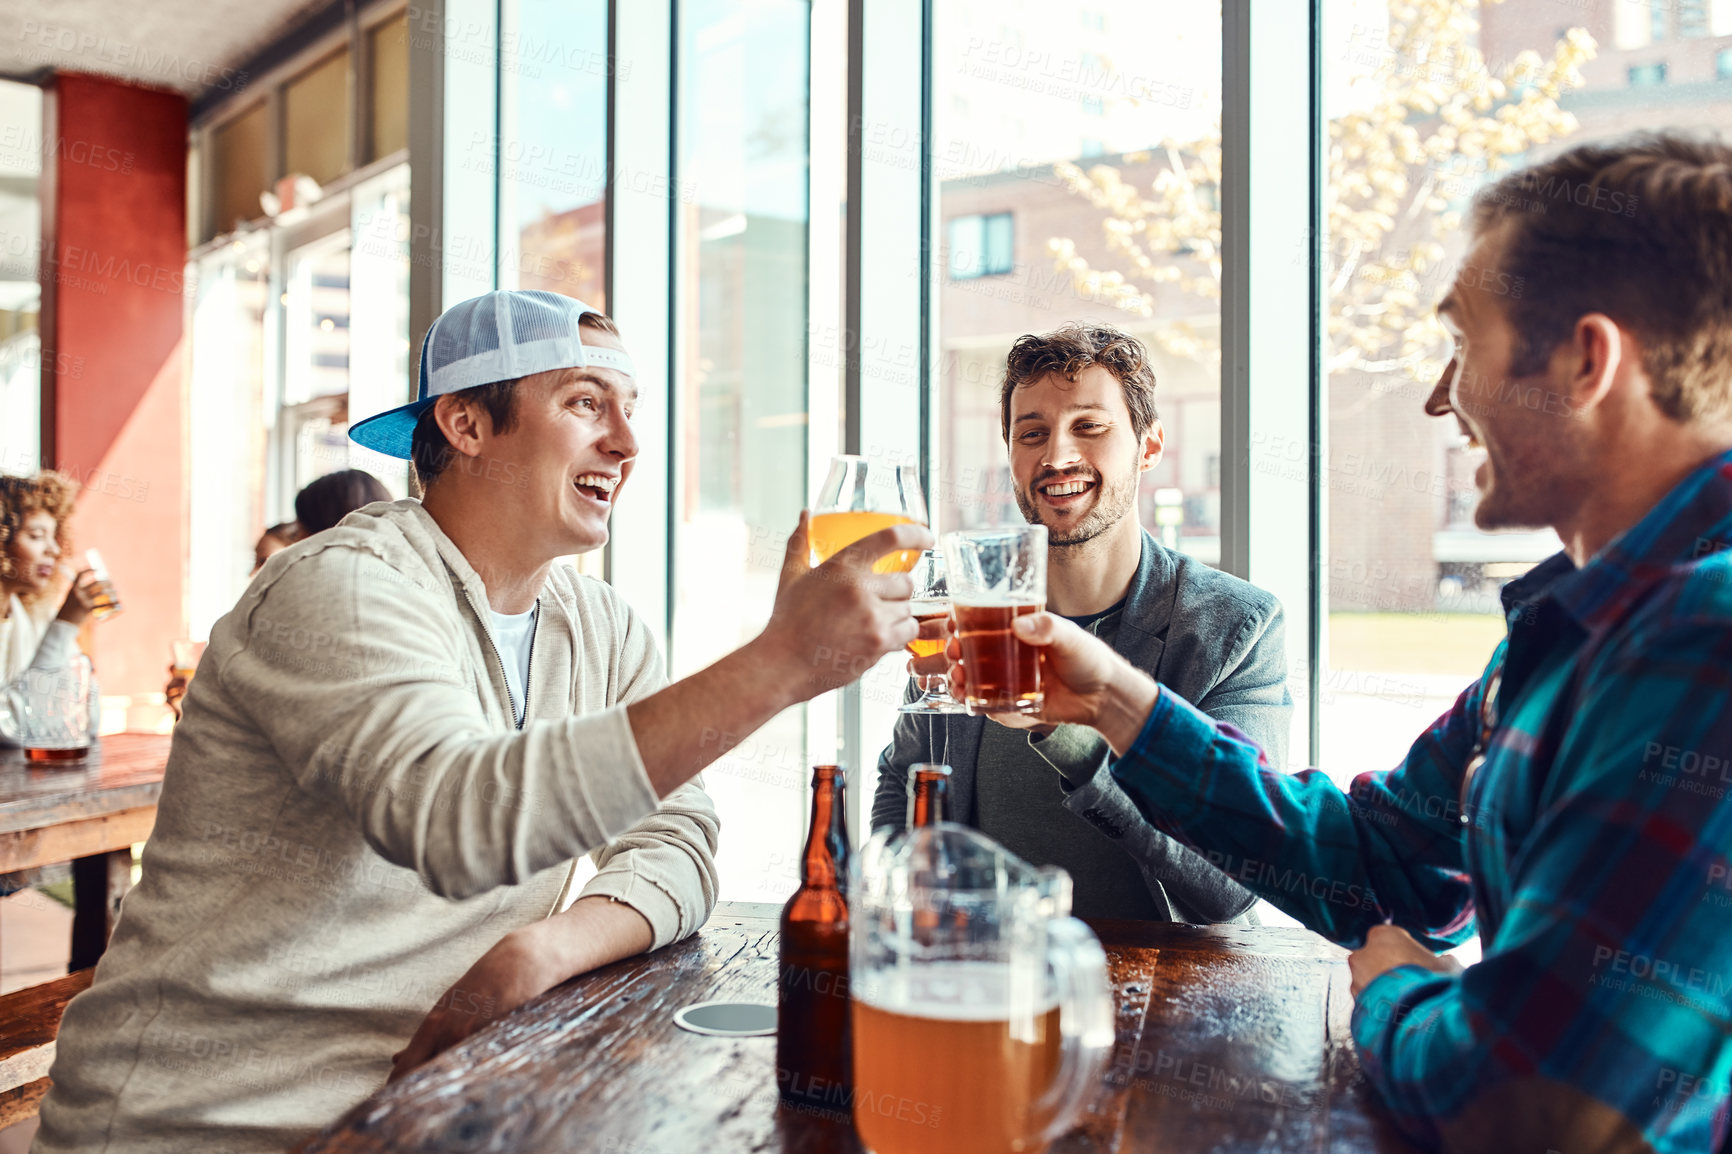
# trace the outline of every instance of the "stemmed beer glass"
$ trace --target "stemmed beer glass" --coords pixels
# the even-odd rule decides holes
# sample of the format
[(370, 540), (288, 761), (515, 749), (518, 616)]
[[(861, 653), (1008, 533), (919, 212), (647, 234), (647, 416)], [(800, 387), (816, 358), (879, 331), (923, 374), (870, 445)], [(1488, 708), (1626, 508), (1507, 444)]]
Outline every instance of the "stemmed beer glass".
[[(912, 610), (920, 625), (948, 618), (950, 611), (950, 597), (946, 580), (943, 554), (938, 549), (922, 552), (911, 573), (914, 583)], [(949, 694), (947, 677), (942, 674), (916, 678), (922, 690), (921, 697), (900, 707), (899, 712), (919, 714), (965, 714), (969, 710)], [(906, 646), (916, 658), (929, 657), (944, 651), (948, 638), (926, 639), (917, 637)]]
[[(853, 455), (837, 455), (832, 460), (829, 473), (814, 504), (809, 525), (811, 566), (820, 565), (841, 549), (877, 531), (902, 523), (927, 525), (928, 517), (917, 470), (913, 466), (888, 464)], [(883, 555), (872, 566), (877, 573), (908, 572), (918, 560), (919, 550), (898, 550)]]

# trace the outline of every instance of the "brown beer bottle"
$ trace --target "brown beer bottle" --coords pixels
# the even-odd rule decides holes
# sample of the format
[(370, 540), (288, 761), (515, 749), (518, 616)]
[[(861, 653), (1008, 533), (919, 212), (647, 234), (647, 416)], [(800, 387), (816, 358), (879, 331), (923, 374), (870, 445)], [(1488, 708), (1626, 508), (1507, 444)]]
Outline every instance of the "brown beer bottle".
[(907, 817), (907, 825), (910, 829), (949, 820), (949, 785), (952, 769), (947, 765), (928, 763), (916, 763), (911, 768)]
[(836, 765), (814, 766), (811, 826), (802, 857), (801, 885), (785, 905), (780, 920), (779, 1005), (776, 1072), (779, 1094), (789, 1102), (848, 1114), (852, 1105), (851, 1005), (848, 984), (849, 960), (849, 918), (845, 889), (850, 852), (845, 816), (845, 771)]

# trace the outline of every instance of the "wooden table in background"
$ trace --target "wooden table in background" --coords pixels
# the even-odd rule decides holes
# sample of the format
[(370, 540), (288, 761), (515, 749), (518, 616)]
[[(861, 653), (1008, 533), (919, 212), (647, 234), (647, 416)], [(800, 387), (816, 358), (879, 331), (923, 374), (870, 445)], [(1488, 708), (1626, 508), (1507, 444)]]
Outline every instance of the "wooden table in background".
[[(777, 1107), (773, 1037), (729, 1039), (693, 1035), (674, 1027), (670, 1014), (682, 1005), (717, 999), (773, 1002), (776, 988), (777, 907), (724, 904), (698, 936), (647, 956), (626, 960), (553, 990), (363, 1103), (301, 1149), (305, 1152), (610, 1152), (614, 1154), (725, 1154), (736, 1151), (859, 1153), (862, 1149), (850, 1126)], [(1351, 999), (1344, 951), (1303, 930), (1104, 922), (1094, 924), (1106, 946), (1119, 1007), (1115, 1055), (1082, 1126), (1050, 1147), (1054, 1154), (1115, 1151), (1286, 1151), (1405, 1154), (1411, 1149), (1379, 1114), (1349, 1038)]]
[(61, 765), (27, 763), (17, 748), (0, 749), (0, 873), (72, 861), (76, 904), (70, 969), (76, 971), (94, 965), (106, 945), (118, 905), (130, 879), (130, 845), (146, 840), (152, 828), (171, 740), (169, 736), (127, 733), (104, 737), (88, 761)]

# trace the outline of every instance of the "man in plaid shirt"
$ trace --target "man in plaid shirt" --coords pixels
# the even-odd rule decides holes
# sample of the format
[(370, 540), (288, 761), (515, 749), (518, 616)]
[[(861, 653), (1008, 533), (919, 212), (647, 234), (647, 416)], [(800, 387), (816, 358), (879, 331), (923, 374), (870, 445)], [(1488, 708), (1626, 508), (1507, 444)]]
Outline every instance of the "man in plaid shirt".
[[(1472, 248), (1440, 310), (1456, 351), (1425, 411), (1453, 417), (1487, 456), (1476, 472), (1480, 528), (1554, 527), (1566, 547), (1502, 591), (1508, 630), (1483, 673), (1392, 771), (1362, 774), (1345, 794), (1318, 770), (1279, 775), (1244, 734), (1199, 712), (1063, 620), (1046, 613), (1019, 619), (1018, 633), (1047, 649), (1046, 720), (1094, 724), (1120, 754), (1111, 771), (1151, 822), (1324, 935), (1353, 947), (1354, 1033), (1368, 1075), (1404, 1131), (1427, 1147), (1467, 1151), (1715, 1151), (1726, 1141), (1732, 1068), (1732, 489), (1732, 147), (1648, 135), (1610, 146), (1581, 146), (1488, 188), (1476, 202)], [(1478, 927), (1484, 960), (1464, 970), (1432, 951), (1459, 943)]]

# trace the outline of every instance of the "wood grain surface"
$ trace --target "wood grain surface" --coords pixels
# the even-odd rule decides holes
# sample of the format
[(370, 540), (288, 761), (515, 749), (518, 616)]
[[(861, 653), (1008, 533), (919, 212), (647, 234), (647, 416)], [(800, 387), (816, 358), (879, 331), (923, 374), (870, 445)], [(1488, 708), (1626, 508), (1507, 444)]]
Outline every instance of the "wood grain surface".
[(100, 748), (87, 760), (75, 763), (30, 765), (18, 748), (0, 748), (0, 834), (46, 828), (70, 822), (102, 817), (157, 804), (171, 741), (169, 736), (127, 733), (100, 738)]
[(89, 986), (93, 975), (88, 969), (48, 982), (25, 988), (0, 997), (0, 1090), (13, 1090), (45, 1077), (53, 1061), (59, 1023), (69, 1001)]
[[(733, 1151), (854, 1154), (862, 1149), (847, 1121), (778, 1108), (773, 1072), (774, 1038), (706, 1038), (679, 1030), (670, 1019), (680, 1006), (710, 1000), (774, 1001), (777, 933), (773, 907), (723, 906), (696, 937), (577, 979), (541, 997), (359, 1106), (302, 1148), (309, 1152), (599, 1152), (603, 1154), (720, 1154)], [(1361, 1073), (1347, 1029), (1351, 1008), (1344, 951), (1303, 930), (1098, 922), (1118, 1002), (1118, 1039), (1112, 1060), (1081, 1125), (1050, 1148), (1063, 1154), (1106, 1151), (1284, 1151), (1404, 1153), (1411, 1150), (1382, 1119)]]

